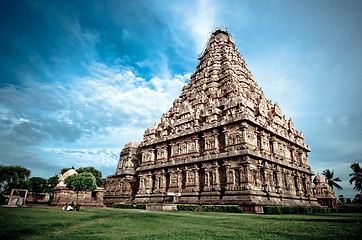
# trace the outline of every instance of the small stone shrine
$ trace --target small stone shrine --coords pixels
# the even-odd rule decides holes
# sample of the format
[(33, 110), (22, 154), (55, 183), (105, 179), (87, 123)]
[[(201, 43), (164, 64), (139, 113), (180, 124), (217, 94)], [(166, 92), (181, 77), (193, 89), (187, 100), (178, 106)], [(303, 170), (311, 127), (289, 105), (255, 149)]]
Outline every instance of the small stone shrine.
[(313, 190), (314, 195), (320, 205), (332, 208), (336, 208), (337, 207), (337, 203), (336, 202), (337, 198), (334, 191), (330, 185), (329, 187), (328, 181), (322, 176), (318, 173), (316, 177), (314, 178), (313, 183), (314, 183), (312, 188)]
[[(128, 173), (119, 169), (121, 162), (126, 162), (124, 152), (129, 152), (126, 146), (122, 152), (116, 174), (106, 178), (106, 196), (125, 196), (131, 200), (130, 193), (134, 191), (133, 185), (137, 187), (133, 203), (166, 203), (174, 201), (177, 195), (177, 203), (204, 204), (238, 204), (247, 212), (262, 212), (262, 206), (269, 205), (296, 206), (319, 206), (313, 195), (311, 179), (314, 174), (308, 164), (308, 153), (311, 149), (305, 143), (303, 133), (295, 128), (292, 120), (287, 120), (278, 105), (267, 99), (258, 85), (234, 43), (233, 37), (227, 31), (217, 30), (212, 34), (195, 72), (169, 111), (163, 114), (159, 123), (147, 129), (144, 134), (144, 139), (138, 147), (132, 150), (133, 156), (128, 155), (135, 170)], [(137, 184), (126, 183), (130, 178), (132, 183), (137, 176)], [(138, 150), (141, 155), (138, 159)]]
[(130, 203), (133, 199), (136, 193), (138, 184), (137, 183), (137, 177), (135, 169), (139, 166), (139, 160), (141, 156), (141, 152), (139, 148), (139, 143), (131, 142), (126, 144), (120, 155), (118, 164), (117, 169), (114, 175), (108, 176), (104, 179), (105, 190), (104, 203), (108, 206), (112, 206), (113, 203)]
[(64, 182), (67, 177), (75, 174), (79, 174), (73, 169), (71, 169), (64, 173), (65, 174), (60, 174), (57, 186), (53, 189), (54, 195), (51, 205), (54, 206), (62, 206), (66, 204), (66, 203), (70, 204), (71, 202), (80, 204), (84, 207), (104, 207), (103, 200), (103, 196), (105, 191), (104, 188), (98, 187), (93, 191), (79, 191), (78, 196), (78, 203), (77, 200), (77, 191), (69, 190)]

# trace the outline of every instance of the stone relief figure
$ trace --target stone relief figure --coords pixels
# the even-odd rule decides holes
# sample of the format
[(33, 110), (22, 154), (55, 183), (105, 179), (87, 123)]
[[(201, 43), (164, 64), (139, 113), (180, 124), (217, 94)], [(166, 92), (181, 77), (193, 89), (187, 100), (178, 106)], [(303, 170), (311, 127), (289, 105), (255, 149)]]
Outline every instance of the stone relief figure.
[(131, 158), (129, 157), (127, 157), (127, 159), (124, 165), (124, 169), (127, 170), (132, 170), (134, 168), (134, 164)]
[(210, 174), (207, 170), (207, 172), (205, 172), (205, 183), (204, 183), (207, 190), (211, 185), (211, 181)]
[(207, 150), (214, 149), (215, 147), (215, 142), (214, 138), (207, 138), (209, 139), (205, 139), (205, 150)]
[(149, 184), (150, 186), (150, 183), (148, 178), (147, 176), (144, 180), (144, 185), (146, 190), (150, 188)]
[(145, 188), (144, 179), (140, 177), (139, 184), (139, 188), (140, 190), (144, 190)]
[(188, 153), (187, 152), (187, 144), (185, 143), (183, 143), (179, 145), (179, 153), (180, 155)]
[(142, 156), (142, 162), (146, 162), (150, 161), (150, 153), (148, 152), (144, 152)]
[(175, 173), (171, 173), (170, 176), (170, 186), (177, 186), (177, 174)]
[(189, 148), (190, 152), (194, 152), (196, 149), (195, 142), (193, 141), (189, 143)]
[(160, 186), (159, 181), (160, 179), (158, 175), (155, 176), (154, 185), (154, 190), (158, 190), (159, 188), (159, 184)]
[(231, 183), (234, 183), (235, 181), (235, 173), (234, 169), (230, 169), (228, 173), (228, 178)]

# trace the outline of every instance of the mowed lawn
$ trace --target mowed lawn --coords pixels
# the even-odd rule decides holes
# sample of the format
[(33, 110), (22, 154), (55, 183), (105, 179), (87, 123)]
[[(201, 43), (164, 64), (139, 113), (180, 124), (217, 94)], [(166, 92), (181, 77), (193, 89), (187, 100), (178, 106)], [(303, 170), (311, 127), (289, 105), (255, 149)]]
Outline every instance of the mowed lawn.
[(319, 214), (303, 215), (262, 215), (194, 212), (160, 211), (151, 211), (132, 209), (114, 209), (110, 208), (98, 209), (86, 209), (80, 212), (63, 212), (60, 208), (44, 207), (22, 208), (12, 208), (0, 207), (0, 239), (50, 239), (54, 240), (59, 239), (362, 239), (362, 214), (352, 213)]

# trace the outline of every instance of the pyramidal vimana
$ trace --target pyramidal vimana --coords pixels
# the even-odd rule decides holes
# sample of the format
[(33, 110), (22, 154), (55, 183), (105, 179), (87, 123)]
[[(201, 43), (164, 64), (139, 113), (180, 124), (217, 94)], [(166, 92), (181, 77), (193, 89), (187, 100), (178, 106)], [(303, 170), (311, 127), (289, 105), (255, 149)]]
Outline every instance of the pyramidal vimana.
[(116, 173), (106, 178), (104, 200), (107, 204), (132, 202), (137, 203), (222, 204), (239, 204), (245, 211), (260, 212), (263, 206), (270, 205), (295, 206), (319, 206), (313, 195), (311, 178), (314, 174), (308, 164), (309, 146), (305, 144), (303, 133), (295, 128), (292, 120), (287, 120), (278, 105), (267, 99), (255, 80), (244, 59), (235, 45), (232, 35), (222, 30), (216, 30), (212, 34), (196, 69), (189, 82), (183, 89), (181, 94), (174, 102), (169, 111), (163, 114), (159, 123), (148, 128), (141, 143), (133, 142), (126, 144), (120, 155)]

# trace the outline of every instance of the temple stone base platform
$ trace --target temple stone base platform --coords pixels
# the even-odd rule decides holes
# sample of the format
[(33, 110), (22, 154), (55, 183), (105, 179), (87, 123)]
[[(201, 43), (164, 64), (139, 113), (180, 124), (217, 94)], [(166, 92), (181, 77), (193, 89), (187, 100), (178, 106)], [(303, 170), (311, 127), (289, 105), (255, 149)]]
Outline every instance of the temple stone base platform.
[(157, 203), (150, 203), (152, 204), (147, 204), (146, 206), (146, 210), (150, 210), (165, 211), (177, 211), (177, 204), (173, 204)]

